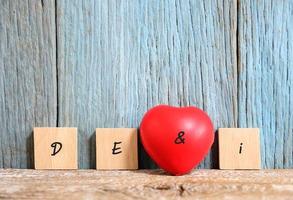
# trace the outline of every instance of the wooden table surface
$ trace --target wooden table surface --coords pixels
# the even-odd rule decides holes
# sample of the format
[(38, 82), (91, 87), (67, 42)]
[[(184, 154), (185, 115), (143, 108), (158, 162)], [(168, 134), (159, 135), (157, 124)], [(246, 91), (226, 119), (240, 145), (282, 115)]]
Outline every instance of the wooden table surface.
[(182, 198), (189, 199), (286, 199), (292, 199), (293, 195), (293, 170), (261, 170), (257, 171), (251, 170), (243, 171), (221, 170), (195, 170), (190, 174), (182, 176), (170, 176), (159, 170), (116, 171), (77, 170), (73, 171), (69, 170), (63, 171), (28, 170), (12, 169), (0, 169), (0, 199), (98, 199), (178, 199)]

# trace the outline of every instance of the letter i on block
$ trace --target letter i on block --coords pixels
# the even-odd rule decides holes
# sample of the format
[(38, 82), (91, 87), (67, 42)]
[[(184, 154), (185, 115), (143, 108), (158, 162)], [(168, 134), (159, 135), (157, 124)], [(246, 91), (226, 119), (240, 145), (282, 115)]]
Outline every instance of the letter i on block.
[(219, 128), (219, 153), (220, 169), (261, 169), (260, 147), (260, 143), (259, 128)]
[(99, 169), (138, 169), (137, 141), (137, 128), (96, 128), (96, 168)]
[(44, 128), (39, 127), (34, 129), (34, 151), (35, 169), (78, 169), (77, 148), (77, 128), (52, 128), (48, 127)]

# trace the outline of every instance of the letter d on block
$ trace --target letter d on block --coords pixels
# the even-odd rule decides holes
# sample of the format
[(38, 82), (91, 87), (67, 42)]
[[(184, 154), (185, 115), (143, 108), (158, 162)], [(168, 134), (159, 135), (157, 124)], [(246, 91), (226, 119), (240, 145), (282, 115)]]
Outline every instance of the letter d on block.
[(67, 128), (59, 127), (35, 127), (34, 130), (34, 155), (35, 169), (78, 169), (77, 146), (77, 128), (73, 128), (65, 127)]
[(51, 146), (53, 149), (53, 154), (52, 152), (51, 156), (55, 156), (62, 148), (62, 143), (58, 142), (55, 142), (51, 144)]

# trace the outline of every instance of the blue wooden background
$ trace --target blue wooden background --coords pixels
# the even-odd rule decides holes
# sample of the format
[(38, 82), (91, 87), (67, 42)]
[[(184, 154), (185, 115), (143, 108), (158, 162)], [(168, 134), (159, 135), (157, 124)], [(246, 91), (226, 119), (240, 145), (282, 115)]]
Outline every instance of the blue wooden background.
[[(93, 168), (95, 164), (94, 132), (96, 127), (138, 127), (143, 114), (151, 107), (158, 104), (167, 104), (181, 106), (193, 105), (204, 109), (211, 117), (216, 127), (257, 127), (261, 128), (262, 164), (264, 168), (293, 168), (293, 1), (287, 0), (161, 0), (108, 0), (0, 0), (0, 168), (31, 168), (33, 164), (33, 150), (32, 131), (34, 126), (69, 126), (78, 127), (79, 135), (79, 168)], [(218, 164), (217, 141), (210, 153), (198, 168), (215, 168)], [(141, 168), (151, 168), (156, 166), (139, 146), (139, 163)]]

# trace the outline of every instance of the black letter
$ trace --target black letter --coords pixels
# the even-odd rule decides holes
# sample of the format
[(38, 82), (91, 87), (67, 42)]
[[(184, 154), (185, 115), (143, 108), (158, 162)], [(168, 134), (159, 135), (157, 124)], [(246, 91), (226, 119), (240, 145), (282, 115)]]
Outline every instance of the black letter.
[[(51, 144), (51, 147), (54, 148), (53, 150), (53, 154), (52, 152), (51, 156), (55, 156), (62, 148), (62, 144), (59, 142), (55, 142)], [(56, 150), (56, 149), (59, 144), (59, 149)]]
[(119, 152), (115, 151), (121, 149), (121, 147), (116, 148), (118, 147), (116, 147), (117, 144), (121, 144), (123, 142), (114, 142), (114, 146), (112, 150), (112, 154), (114, 154), (112, 155), (122, 153), (122, 151), (117, 151)]
[(240, 143), (239, 155), (240, 153), (241, 155), (242, 149), (242, 147), (243, 143)]
[(183, 138), (183, 137), (185, 133), (184, 131), (180, 131), (178, 134), (178, 136), (175, 140), (175, 142), (174, 140), (175, 144), (184, 144), (185, 142), (185, 138)]

